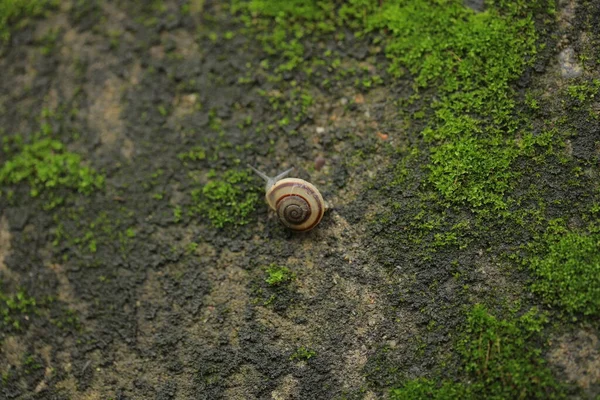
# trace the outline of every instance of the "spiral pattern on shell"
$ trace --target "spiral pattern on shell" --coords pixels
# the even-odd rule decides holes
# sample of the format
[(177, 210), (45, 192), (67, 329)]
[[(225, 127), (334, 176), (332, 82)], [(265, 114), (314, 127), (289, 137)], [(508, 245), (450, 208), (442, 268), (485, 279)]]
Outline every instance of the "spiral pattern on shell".
[(287, 178), (276, 182), (269, 190), (266, 195), (267, 202), (273, 210), (275, 210), (281, 222), (287, 227), (293, 230), (300, 231), (308, 231), (314, 228), (321, 220), (325, 211), (325, 204), (322, 196), (316, 187), (310, 183), (301, 179), (291, 178)]

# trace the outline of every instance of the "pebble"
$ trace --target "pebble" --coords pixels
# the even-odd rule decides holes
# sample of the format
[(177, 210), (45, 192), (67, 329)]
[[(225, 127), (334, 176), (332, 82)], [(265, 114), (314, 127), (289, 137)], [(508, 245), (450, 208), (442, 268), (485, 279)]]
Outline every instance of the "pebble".
[(574, 49), (570, 47), (567, 47), (558, 54), (559, 61), (561, 72), (562, 77), (569, 79), (575, 78), (581, 76), (583, 71), (581, 66), (578, 64), (575, 53)]
[(319, 156), (315, 158), (314, 162), (315, 170), (320, 171), (325, 164), (326, 163), (326, 159), (324, 157), (320, 156)]

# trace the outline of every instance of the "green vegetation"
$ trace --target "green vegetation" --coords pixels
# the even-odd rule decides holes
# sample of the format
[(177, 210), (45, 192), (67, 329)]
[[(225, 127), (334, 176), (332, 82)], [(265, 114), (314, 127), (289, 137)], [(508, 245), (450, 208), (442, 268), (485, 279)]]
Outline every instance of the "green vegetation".
[[(415, 179), (420, 179), (417, 200), (394, 199), (386, 211), (386, 221), (378, 221), (410, 243), (410, 251), (467, 248), (475, 237), (494, 236), (498, 217), (512, 221), (507, 230), (523, 227), (540, 232), (548, 222), (545, 186), (533, 184), (524, 190), (513, 191), (523, 174), (535, 178), (537, 171), (528, 169), (544, 162), (545, 157), (556, 157), (563, 165), (568, 162), (559, 145), (568, 132), (556, 121), (532, 121), (527, 113), (534, 111), (538, 117), (548, 110), (539, 92), (517, 93), (515, 83), (534, 62), (543, 45), (539, 43), (537, 27), (543, 29), (554, 22), (554, 0), (506, 0), (486, 1), (485, 11), (478, 12), (466, 7), (463, 0), (378, 0), (320, 1), (234, 0), (232, 9), (258, 37), (270, 57), (260, 63), (260, 67), (273, 73), (269, 78), (276, 83), (284, 71), (295, 71), (294, 80), (317, 64), (312, 57), (327, 61), (330, 72), (342, 64), (334, 50), (324, 49), (321, 55), (311, 46), (310, 58), (305, 48), (325, 37), (331, 38), (339, 27), (350, 28), (357, 37), (370, 32), (371, 55), (381, 45), (390, 61), (388, 73), (397, 79), (412, 82), (411, 96), (398, 102), (410, 135), (416, 125), (424, 141), (395, 154), (414, 155), (411, 161), (398, 160), (395, 179), (378, 186), (396, 194)], [(465, 367), (462, 383), (446, 382), (440, 385), (425, 379), (412, 380), (392, 393), (398, 398), (539, 398), (561, 397), (562, 392), (545, 366), (536, 343), (546, 318), (533, 310), (519, 318), (498, 319), (481, 306), (477, 306), (469, 314), (467, 333), (459, 348)], [(598, 314), (599, 259), (590, 253), (599, 246), (596, 236), (565, 238), (554, 237), (548, 255), (534, 260), (532, 267), (539, 279), (533, 286), (550, 304), (563, 306), (572, 313)], [(292, 123), (288, 110), (289, 92), (279, 89), (259, 92), (268, 99), (277, 116), (267, 129)], [(594, 103), (599, 87), (596, 80), (567, 87), (562, 96), (576, 107)], [(361, 80), (365, 90), (371, 85), (370, 80)], [(578, 177), (584, 174), (582, 168), (574, 168)], [(418, 174), (425, 165), (426, 176)], [(336, 40), (345, 39), (342, 33)]]
[(393, 400), (419, 400), (430, 399), (434, 400), (461, 399), (468, 398), (465, 393), (466, 391), (463, 385), (450, 382), (444, 382), (439, 388), (433, 381), (422, 378), (418, 378), (407, 382), (401, 389), (395, 389), (390, 392), (390, 398)]
[(289, 359), (292, 360), (302, 360), (307, 361), (311, 358), (315, 356), (316, 356), (316, 352), (303, 346), (301, 347), (300, 347), (291, 355)]
[[(533, 61), (537, 50), (533, 16), (552, 15), (552, 2), (545, 0), (486, 0), (486, 12), (476, 12), (464, 6), (464, 0), (308, 0), (233, 0), (234, 9), (258, 35), (271, 58), (246, 66), (250, 72), (238, 83), (255, 85), (257, 74), (269, 82), (256, 92), (274, 110), (271, 120), (258, 122), (267, 130), (290, 129), (307, 116), (322, 93), (305, 83), (320, 62), (331, 61), (325, 68), (350, 71), (328, 43), (311, 39), (311, 60), (304, 49), (309, 34), (343, 42), (342, 28), (349, 28), (358, 36), (372, 32), (369, 53), (382, 46), (390, 61), (388, 73), (397, 79), (413, 82), (410, 99), (400, 99), (400, 110), (407, 104), (414, 114), (406, 120), (406, 141), (421, 147), (404, 150), (414, 155), (415, 161), (399, 161), (395, 180), (379, 183), (391, 191), (421, 177), (412, 168), (426, 162), (428, 185), (413, 185), (423, 191), (411, 200), (391, 195), (390, 222), (402, 228), (402, 235), (415, 246), (395, 246), (414, 259), (416, 244), (432, 249), (445, 248), (455, 260), (457, 286), (471, 284), (471, 264), (458, 269), (460, 250), (474, 243), (495, 258), (495, 231), (468, 211), (475, 210), (479, 215), (506, 216), (510, 207), (522, 199), (511, 198), (513, 183), (523, 173), (515, 168), (515, 161), (553, 143), (558, 131), (543, 131), (533, 135), (511, 85)], [(395, 399), (450, 398), (559, 398), (562, 393), (541, 357), (540, 334), (547, 317), (533, 310), (519, 317), (498, 318), (478, 304), (467, 315), (467, 323), (457, 348), (463, 364), (456, 381), (437, 382), (423, 378), (412, 380), (390, 393)], [(544, 300), (573, 314), (598, 315), (600, 299), (598, 235), (550, 236), (546, 253), (530, 261), (537, 279), (532, 287)], [(70, 188), (87, 195), (103, 185), (103, 177), (81, 164), (81, 159), (55, 140), (43, 139), (19, 148), (19, 152), (0, 168), (0, 186), (27, 182), (34, 197), (56, 187)], [(218, 228), (245, 225), (262, 198), (262, 189), (251, 176), (241, 171), (208, 172), (200, 167), (188, 175), (203, 184), (191, 193), (193, 204), (190, 211)], [(179, 156), (183, 164), (216, 168), (240, 164), (232, 144), (223, 140), (231, 119), (213, 109), (208, 111), (212, 136)], [(262, 292), (268, 293), (276, 311), (295, 302), (290, 288), (294, 275), (287, 267), (271, 264), (253, 278)], [(103, 244), (117, 237), (116, 225), (105, 215), (91, 223), (73, 228), (72, 243), (91, 253), (104, 252)], [(0, 299), (0, 312), (12, 327), (16, 316), (30, 312), (36, 301), (20, 294)], [(572, 85), (564, 90), (572, 102), (588, 103), (597, 95), (598, 83), (593, 85)], [(374, 71), (370, 77), (352, 76), (356, 88), (365, 91), (384, 82)], [(235, 105), (241, 130), (253, 125), (250, 106)], [(121, 224), (118, 236), (123, 254), (127, 240), (136, 237), (136, 231)], [(310, 360), (317, 352), (301, 346), (290, 355), (289, 360)], [(368, 160), (372, 153), (367, 144), (354, 147), (355, 160)], [(242, 36), (239, 32), (211, 33), (207, 37), (216, 42)], [(343, 139), (327, 136), (322, 148), (336, 150)], [(157, 186), (164, 171), (158, 170), (144, 186), (148, 189)], [(432, 321), (421, 332), (443, 330), (444, 320)], [(545, 108), (529, 93), (525, 103), (532, 109)], [(201, 1), (184, 2), (184, 13), (203, 6)], [(181, 205), (173, 208), (174, 223), (184, 219)], [(405, 273), (421, 287), (425, 279), (409, 270)], [(159, 105), (155, 111), (165, 117), (171, 112), (167, 105)], [(186, 254), (193, 254), (199, 246), (193, 241), (185, 246)], [(57, 36), (49, 35), (44, 52), (50, 52)], [(157, 12), (168, 12), (168, 7), (155, 1)], [(110, 273), (97, 279), (106, 284), (115, 276)], [(156, 200), (164, 200), (164, 191), (150, 194)], [(443, 271), (430, 288), (444, 283)], [(423, 310), (440, 300), (423, 300)], [(414, 140), (415, 125), (425, 141)], [(225, 373), (215, 368), (206, 379)], [(470, 290), (464, 298), (484, 295)], [(455, 310), (462, 298), (446, 306)], [(283, 301), (276, 305), (276, 292)], [(277, 141), (276, 134), (266, 140)], [(59, 224), (57, 238), (63, 233)]]
[(7, 41), (10, 37), (12, 28), (27, 17), (34, 17), (42, 15), (48, 8), (59, 4), (58, 0), (0, 0), (0, 44)]
[(368, 24), (371, 29), (386, 29), (394, 33), (386, 49), (391, 61), (390, 73), (398, 77), (408, 72), (415, 76), (414, 87), (416, 91), (428, 87), (437, 87), (439, 99), (431, 103), (436, 112), (434, 122), (422, 132), (431, 147), (430, 181), (447, 202), (478, 209), (486, 205), (497, 211), (506, 208), (505, 194), (517, 176), (510, 167), (513, 161), (529, 149), (515, 139), (517, 133), (528, 135), (516, 115), (511, 82), (519, 77), (535, 52), (535, 32), (531, 14), (533, 10), (550, 2), (533, 2), (517, 1), (507, 8), (501, 1), (488, 7), (485, 12), (477, 13), (463, 5), (463, 1), (444, 1), (444, 8), (431, 1), (385, 2), (384, 7), (370, 18)]
[(546, 316), (533, 309), (519, 317), (500, 320), (488, 312), (484, 306), (476, 305), (468, 316), (467, 333), (459, 347), (466, 364), (465, 370), (473, 379), (477, 376), (477, 381), (473, 381), (470, 390), (477, 398), (549, 398), (560, 393), (559, 387), (541, 356), (541, 351), (534, 343), (547, 320)]
[(467, 324), (463, 338), (459, 342), (458, 348), (464, 361), (465, 383), (445, 382), (438, 386), (433, 381), (422, 378), (407, 382), (402, 388), (391, 390), (391, 399), (421, 399), (425, 398), (440, 399), (542, 399), (563, 397), (562, 389), (556, 381), (541, 356), (541, 349), (534, 344), (547, 321), (547, 317), (533, 309), (519, 317), (512, 317), (505, 319), (499, 319), (489, 313), (483, 305), (475, 305), (468, 315)]
[(173, 212), (173, 222), (176, 223), (180, 222), (182, 220), (183, 212), (182, 207), (178, 205), (174, 207)]
[(518, 175), (511, 167), (517, 158), (530, 152), (533, 146), (548, 145), (551, 137), (534, 140), (525, 123), (517, 114), (511, 85), (531, 63), (537, 51), (535, 44), (537, 38), (532, 15), (552, 15), (554, 2), (549, 0), (489, 2), (484, 12), (477, 12), (465, 6), (463, 0), (385, 0), (351, 0), (337, 7), (332, 1), (235, 0), (232, 8), (258, 36), (268, 54), (280, 56), (285, 61), (276, 68), (275, 72), (295, 69), (305, 60), (303, 38), (327, 34), (342, 26), (350, 27), (359, 35), (369, 32), (384, 34), (385, 50), (391, 64), (388, 72), (399, 79), (409, 73), (414, 77), (412, 101), (420, 99), (423, 88), (437, 89), (437, 99), (430, 101), (436, 115), (422, 134), (430, 145), (429, 181), (447, 203), (467, 206), (476, 210), (506, 210), (507, 204), (506, 195)]
[(574, 99), (582, 103), (595, 97), (600, 89), (600, 79), (593, 79), (589, 84), (571, 85), (567, 87), (567, 91), (569, 96)]
[(275, 264), (271, 264), (266, 270), (267, 277), (265, 278), (265, 282), (272, 286), (275, 286), (291, 281), (294, 277), (293, 273), (285, 266), (279, 266)]
[(18, 330), (21, 329), (22, 319), (26, 316), (35, 312), (36, 308), (36, 301), (34, 298), (27, 296), (24, 290), (19, 290), (16, 294), (6, 295), (0, 291), (0, 317), (2, 318), (0, 321), (0, 326), (4, 326), (11, 327)]
[(28, 355), (24, 360), (23, 362), (23, 366), (25, 374), (30, 374), (38, 370), (43, 368), (43, 366), (39, 361), (34, 355)]
[(181, 7), (181, 11), (182, 15), (199, 15), (201, 12), (204, 6), (204, 1), (206, 0), (188, 0), (183, 3)]
[[(87, 195), (95, 190), (103, 187), (104, 177), (88, 167), (82, 165), (81, 156), (67, 151), (64, 145), (59, 141), (48, 138), (41, 138), (30, 144), (25, 144), (16, 155), (4, 163), (0, 169), (0, 185), (12, 185), (27, 181), (30, 187), (30, 196), (36, 197), (46, 190), (62, 187), (71, 188), (82, 194)], [(49, 209), (62, 201), (62, 199), (53, 199), (49, 204)]]
[[(333, 1), (314, 1), (292, 0), (283, 2), (275, 0), (254, 0), (248, 1), (234, 0), (232, 10), (241, 14), (244, 21), (258, 33), (258, 37), (267, 53), (273, 55), (278, 54), (286, 61), (277, 68), (279, 72), (292, 70), (299, 66), (304, 60), (304, 46), (302, 42), (302, 38), (314, 33), (331, 32), (335, 30), (335, 17)], [(254, 18), (258, 16), (263, 18)]]
[(64, 214), (56, 214), (53, 219), (57, 225), (54, 234), (53, 246), (57, 246), (65, 241), (71, 246), (78, 248), (80, 252), (94, 254), (100, 249), (110, 249), (114, 252), (118, 251), (123, 255), (127, 254), (131, 249), (132, 239), (137, 236), (134, 228), (130, 227), (124, 219), (128, 219), (132, 216), (132, 212), (121, 209), (116, 215), (105, 211), (100, 212), (90, 221), (83, 208), (79, 208), (75, 210), (65, 210)]
[(577, 110), (583, 109), (588, 111), (589, 119), (594, 120), (598, 120), (600, 117), (594, 104), (594, 101), (600, 90), (600, 79), (582, 79), (579, 84), (571, 85), (566, 88), (567, 95), (570, 101), (563, 101), (563, 106), (566, 103), (574, 109)]
[(206, 158), (206, 150), (201, 146), (194, 146), (190, 151), (183, 153), (179, 154), (178, 157), (181, 161), (187, 161), (185, 160), (196, 161), (205, 160)]
[(255, 186), (253, 176), (244, 171), (230, 170), (224, 173), (220, 179), (215, 179), (208, 182), (200, 189), (196, 189), (192, 191), (192, 196), (194, 203), (193, 212), (208, 218), (212, 225), (219, 228), (222, 228), (228, 225), (245, 225), (250, 221), (249, 217), (256, 207), (259, 198), (258, 193), (259, 188)]
[(532, 289), (541, 295), (547, 303), (561, 307), (571, 314), (580, 313), (587, 315), (600, 315), (600, 234), (586, 235), (575, 233), (563, 233), (547, 236), (548, 250), (546, 255), (532, 258), (530, 266), (537, 278), (532, 285)]
[(82, 325), (80, 321), (79, 317), (76, 311), (69, 309), (65, 309), (58, 318), (49, 320), (49, 321), (60, 329), (78, 331), (82, 329)]
[(42, 48), (40, 50), (42, 54), (46, 56), (50, 54), (54, 51), (60, 33), (59, 29), (51, 29), (39, 40), (39, 44)]

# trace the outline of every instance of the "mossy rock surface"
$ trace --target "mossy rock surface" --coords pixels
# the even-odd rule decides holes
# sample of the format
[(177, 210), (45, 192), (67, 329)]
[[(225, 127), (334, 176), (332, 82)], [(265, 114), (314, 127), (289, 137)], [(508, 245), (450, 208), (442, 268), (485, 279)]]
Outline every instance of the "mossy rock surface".
[[(46, 1), (0, 0), (0, 381), (0, 398), (205, 399), (361, 399), (596, 398), (600, 393), (599, 301), (600, 191), (600, 6), (596, 1), (320, 0)], [(305, 234), (287, 231), (264, 202), (264, 183), (247, 165), (273, 176), (293, 166), (293, 175), (316, 184), (330, 206), (319, 226)]]

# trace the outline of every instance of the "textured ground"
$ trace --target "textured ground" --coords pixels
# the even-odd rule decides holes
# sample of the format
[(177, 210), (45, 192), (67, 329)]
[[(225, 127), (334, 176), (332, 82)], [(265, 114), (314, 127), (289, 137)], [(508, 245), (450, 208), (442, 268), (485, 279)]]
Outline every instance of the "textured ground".
[[(274, 18), (242, 8), (235, 12), (222, 1), (66, 1), (16, 27), (0, 52), (0, 132), (2, 136), (0, 186), (0, 399), (303, 399), (462, 398), (494, 395), (498, 398), (597, 398), (600, 394), (600, 281), (600, 244), (599, 92), (600, 8), (595, 1), (560, 1), (555, 10), (530, 9), (536, 58), (507, 79), (508, 115), (494, 114), (495, 100), (484, 106), (451, 96), (462, 91), (428, 83), (415, 89), (421, 72), (404, 59), (404, 76), (394, 72), (395, 59), (385, 46), (390, 27), (355, 36), (357, 17), (332, 32), (309, 28), (299, 36), (303, 56), (264, 36)], [(272, 175), (295, 165), (294, 175), (316, 184), (332, 207), (316, 230), (295, 235), (281, 226), (263, 201), (263, 182), (245, 167), (248, 162)], [(483, 120), (470, 137), (444, 136), (450, 120), (440, 109)], [(442, 50), (457, 71), (475, 54), (456, 42)], [(485, 2), (443, 2), (468, 15), (488, 12)], [(493, 86), (484, 72), (472, 85)], [(375, 10), (395, 2), (371, 2)], [(326, 160), (323, 169), (314, 166), (318, 156)], [(440, 79), (460, 73), (450, 69)], [(564, 275), (547, 274), (563, 267)], [(475, 86), (464, 93), (483, 93)]]

